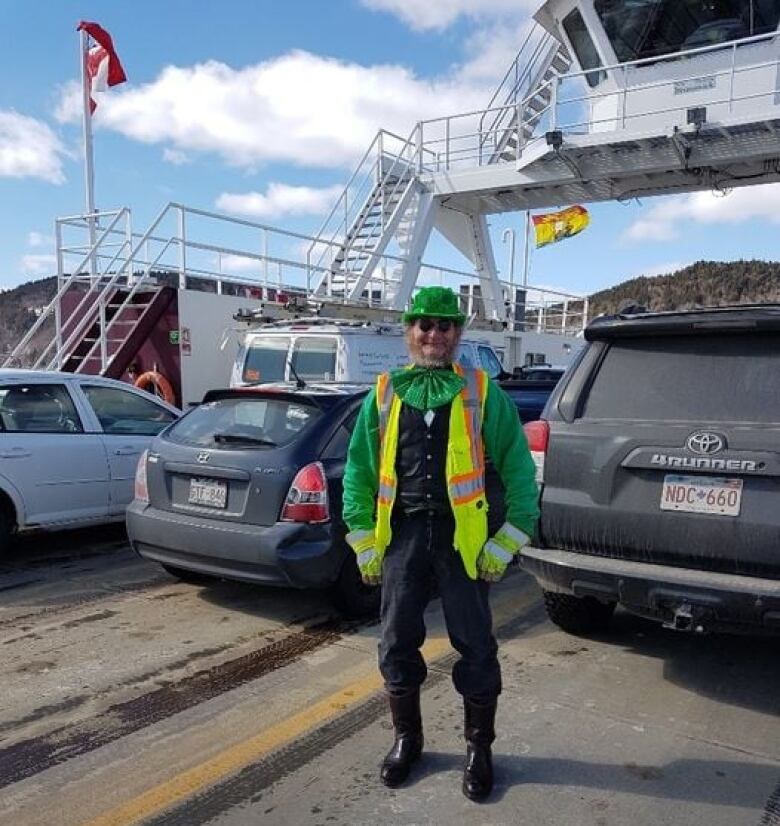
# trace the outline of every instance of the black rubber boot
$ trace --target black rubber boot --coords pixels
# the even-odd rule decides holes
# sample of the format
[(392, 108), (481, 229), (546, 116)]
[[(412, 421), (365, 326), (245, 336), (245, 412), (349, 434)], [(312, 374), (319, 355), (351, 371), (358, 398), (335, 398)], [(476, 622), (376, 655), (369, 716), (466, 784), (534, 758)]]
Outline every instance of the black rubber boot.
[(395, 743), (384, 759), (381, 768), (381, 780), (387, 787), (397, 787), (407, 779), (412, 765), (421, 755), (423, 746), (423, 737), (420, 707), (420, 689), (414, 689), (402, 695), (387, 694), (395, 733)]
[(491, 746), (495, 738), (495, 717), (497, 705), (496, 699), (480, 702), (464, 698), (464, 733), (467, 745), (466, 762), (464, 769), (462, 789), (465, 796), (474, 801), (484, 800), (493, 789), (493, 772)]

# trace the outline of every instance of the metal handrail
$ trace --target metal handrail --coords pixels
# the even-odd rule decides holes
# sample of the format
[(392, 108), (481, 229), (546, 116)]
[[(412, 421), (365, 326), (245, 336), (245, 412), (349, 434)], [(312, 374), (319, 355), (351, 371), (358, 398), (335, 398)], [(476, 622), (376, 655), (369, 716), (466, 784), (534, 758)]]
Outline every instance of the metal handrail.
[(18, 356), (27, 346), (35, 334), (50, 316), (58, 312), (60, 299), (75, 281), (77, 276), (94, 257), (97, 248), (107, 236), (109, 230), (113, 228), (122, 216), (129, 215), (127, 208), (121, 208), (117, 213), (107, 229), (102, 231), (94, 246), (88, 251), (72, 274), (60, 285), (54, 297), (2, 364), (6, 368), (14, 359), (18, 360)]

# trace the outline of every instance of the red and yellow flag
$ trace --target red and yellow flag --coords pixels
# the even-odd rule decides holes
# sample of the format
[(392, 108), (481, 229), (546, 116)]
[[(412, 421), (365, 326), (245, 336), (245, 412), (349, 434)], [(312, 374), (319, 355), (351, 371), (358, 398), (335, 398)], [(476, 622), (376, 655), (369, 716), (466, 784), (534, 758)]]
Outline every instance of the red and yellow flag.
[(578, 234), (589, 225), (590, 219), (588, 211), (582, 205), (575, 205), (559, 212), (542, 214), (532, 216), (535, 231), (536, 247), (539, 248)]

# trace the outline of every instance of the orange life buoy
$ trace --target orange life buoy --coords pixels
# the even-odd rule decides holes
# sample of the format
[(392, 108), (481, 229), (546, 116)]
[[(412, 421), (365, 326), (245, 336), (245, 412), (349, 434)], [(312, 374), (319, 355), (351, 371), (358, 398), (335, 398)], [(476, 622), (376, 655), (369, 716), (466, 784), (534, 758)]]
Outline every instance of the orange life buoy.
[(172, 385), (162, 374), (155, 370), (151, 370), (143, 373), (135, 380), (135, 386), (152, 393), (161, 398), (170, 404), (175, 404), (175, 394)]

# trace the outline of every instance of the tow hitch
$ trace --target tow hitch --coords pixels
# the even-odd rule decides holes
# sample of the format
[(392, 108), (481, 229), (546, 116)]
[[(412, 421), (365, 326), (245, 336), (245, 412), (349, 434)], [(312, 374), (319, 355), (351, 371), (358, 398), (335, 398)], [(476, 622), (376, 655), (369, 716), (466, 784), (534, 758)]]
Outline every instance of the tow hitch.
[(663, 627), (678, 631), (700, 633), (705, 633), (707, 629), (707, 620), (711, 617), (712, 613), (711, 609), (700, 606), (691, 605), (690, 603), (682, 603), (672, 610), (672, 617), (664, 622)]

